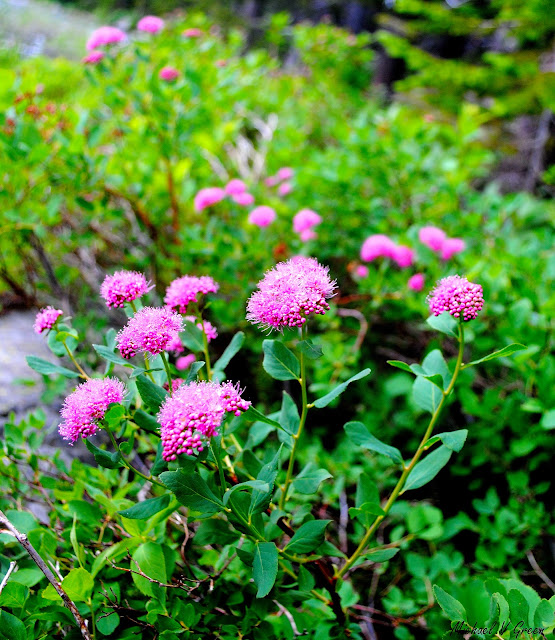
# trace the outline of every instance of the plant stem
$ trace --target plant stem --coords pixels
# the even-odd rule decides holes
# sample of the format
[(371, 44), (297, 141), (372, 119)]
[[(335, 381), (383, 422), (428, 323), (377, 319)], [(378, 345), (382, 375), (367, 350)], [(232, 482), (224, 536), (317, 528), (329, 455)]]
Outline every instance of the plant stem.
[[(143, 354), (144, 359), (145, 367), (147, 370), (147, 374), (153, 383), (155, 383), (154, 377), (150, 371), (150, 363), (148, 357), (146, 353)], [(137, 309), (134, 301), (132, 299), (129, 303), (132, 309), (135, 314), (137, 313)]]
[(202, 317), (200, 310), (197, 310), (197, 316), (200, 322), (202, 327), (203, 341), (203, 351), (205, 358), (205, 364), (207, 372), (207, 380), (210, 381), (212, 377), (212, 374), (210, 360), (208, 345), (208, 341), (207, 336), (205, 330), (204, 321)]
[[(288, 489), (291, 483), (295, 457), (297, 446), (305, 424), (308, 411), (306, 371), (305, 354), (301, 351), (300, 356), (300, 377), (299, 381), (301, 385), (302, 401), (302, 411), (298, 431), (293, 437), (293, 445), (288, 464), (286, 478), (282, 491), (279, 503), (279, 508), (283, 509), (287, 500)], [(301, 336), (304, 341), (307, 336), (306, 323), (301, 327)]]
[(80, 373), (80, 377), (81, 377), (86, 380), (89, 380), (90, 378), (79, 364), (75, 358), (71, 351), (67, 345), (65, 340), (63, 340), (63, 344), (68, 355), (71, 360), (77, 369)]
[(220, 484), (223, 492), (227, 491), (227, 485), (225, 479), (223, 468), (219, 454), (219, 451), (216, 455), (216, 447), (214, 447), (210, 441), (209, 447), (212, 454), (216, 462), (219, 474)]
[(160, 354), (166, 373), (168, 381), (169, 389), (168, 388), (170, 397), (173, 395), (172, 380), (171, 372), (169, 366), (168, 360), (167, 359), (166, 354), (163, 350)]
[(366, 532), (356, 550), (336, 573), (337, 578), (343, 576), (353, 565), (365, 549), (372, 535), (382, 521), (387, 515), (404, 486), (409, 475), (416, 465), (425, 449), (425, 444), (430, 438), (445, 401), (452, 391), (461, 368), (464, 350), (464, 331), (462, 321), (459, 324), (459, 348), (457, 361), (453, 375), (447, 389), (442, 392), (442, 396), (438, 406), (432, 416), (425, 433), (415, 453), (408, 466), (405, 467), (401, 476), (383, 509), (385, 514), (377, 516), (373, 523)]

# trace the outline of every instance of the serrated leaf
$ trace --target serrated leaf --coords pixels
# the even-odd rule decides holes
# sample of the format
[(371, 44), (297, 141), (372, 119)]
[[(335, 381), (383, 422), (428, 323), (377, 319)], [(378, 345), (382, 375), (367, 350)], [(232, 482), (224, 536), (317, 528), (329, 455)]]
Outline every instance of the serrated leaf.
[(140, 502), (127, 509), (116, 512), (121, 516), (130, 519), (135, 519), (146, 520), (167, 507), (170, 501), (170, 494), (165, 494), (161, 496), (147, 499)]
[(122, 458), (119, 451), (109, 452), (102, 450), (92, 443), (89, 438), (85, 438), (85, 444), (87, 448), (94, 456), (96, 462), (104, 468), (113, 469), (123, 466)]
[(231, 341), (213, 367), (214, 371), (224, 371), (231, 360), (240, 350), (244, 342), (245, 336), (243, 332), (240, 331), (234, 335)]
[(440, 316), (430, 316), (426, 321), (429, 326), (436, 330), (453, 337), (458, 338), (457, 327), (457, 320), (447, 312), (443, 312)]
[(30, 592), (28, 587), (16, 582), (8, 582), (4, 587), (0, 595), (0, 606), (7, 607), (12, 609), (23, 608)]
[(12, 640), (27, 640), (28, 636), (23, 622), (13, 615), (3, 610), (0, 610), (0, 637)]
[(278, 552), (276, 546), (273, 542), (257, 542), (254, 550), (253, 567), (253, 578), (258, 590), (256, 596), (258, 598), (265, 597), (271, 590), (275, 582), (277, 576), (278, 562)]
[(513, 343), (509, 345), (484, 357), (464, 365), (466, 368), (484, 362), (498, 358), (502, 357), (506, 357), (511, 355), (516, 352), (521, 350), (525, 350), (527, 347), (521, 344), (517, 343)]
[(420, 488), (432, 480), (449, 461), (453, 451), (444, 445), (441, 445), (440, 447), (428, 455), (422, 461), (418, 462), (409, 475), (402, 493), (406, 491)]
[(224, 510), (225, 506), (221, 500), (214, 494), (200, 475), (193, 473), (186, 474), (181, 470), (164, 472), (159, 477), (162, 482), (175, 494), (180, 503), (195, 511), (205, 515), (209, 515)]
[(161, 405), (168, 396), (168, 392), (161, 387), (155, 384), (150, 380), (144, 376), (140, 376), (136, 380), (137, 389), (144, 403), (154, 411), (158, 412)]
[(35, 356), (27, 356), (26, 359), (28, 366), (32, 369), (44, 375), (49, 375), (56, 374), (61, 375), (67, 378), (78, 378), (80, 374), (64, 367), (54, 364)]
[(319, 358), (323, 355), (322, 347), (313, 343), (311, 339), (306, 339), (298, 343), (297, 347), (301, 353), (302, 353), (311, 360), (315, 360)]
[(433, 590), (434, 595), (438, 603), (444, 612), (451, 621), (456, 621), (460, 620), (466, 623), (467, 619), (467, 615), (466, 610), (460, 602), (443, 590), (440, 586), (434, 585)]
[(322, 544), (325, 538), (325, 529), (332, 520), (310, 520), (300, 526), (284, 549), (292, 554), (303, 554), (311, 552)]
[(318, 408), (322, 408), (326, 406), (342, 393), (343, 393), (348, 386), (351, 383), (365, 377), (370, 374), (371, 370), (368, 368), (365, 369), (341, 384), (334, 389), (323, 397), (318, 399), (314, 402), (314, 406)]
[(345, 423), (344, 428), (348, 437), (356, 444), (366, 449), (379, 453), (388, 457), (398, 464), (403, 464), (403, 459), (400, 451), (396, 448), (382, 442), (370, 433), (364, 424), (357, 421)]
[(275, 340), (263, 340), (263, 347), (264, 355), (263, 366), (264, 370), (272, 377), (277, 380), (284, 381), (288, 380), (299, 379), (300, 373), (300, 364), (293, 352), (280, 342)]
[(333, 476), (325, 469), (318, 469), (314, 464), (310, 463), (293, 479), (293, 488), (299, 493), (306, 495), (313, 494), (317, 492), (321, 483), (325, 480)]

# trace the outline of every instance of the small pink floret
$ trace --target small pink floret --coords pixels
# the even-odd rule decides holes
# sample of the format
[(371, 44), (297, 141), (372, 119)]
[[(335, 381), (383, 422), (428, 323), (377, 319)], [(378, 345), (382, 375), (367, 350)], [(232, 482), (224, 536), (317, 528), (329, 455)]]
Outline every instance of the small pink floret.
[(100, 288), (100, 293), (106, 304), (110, 308), (124, 307), (124, 303), (133, 301), (139, 298), (148, 292), (152, 287), (143, 274), (135, 271), (127, 271), (123, 270), (117, 272), (110, 276), (106, 276)]
[(164, 26), (164, 20), (156, 16), (149, 16), (142, 17), (137, 24), (137, 30), (150, 33), (155, 34), (162, 30)]
[(454, 275), (441, 279), (427, 298), (430, 310), (433, 315), (438, 316), (443, 312), (447, 312), (455, 318), (460, 318), (465, 322), (476, 318), (484, 303), (482, 285), (471, 283), (464, 277), (458, 275)]
[(428, 226), (420, 229), (419, 232), (419, 240), (425, 245), (435, 252), (440, 252), (443, 244), (446, 238), (445, 232), (438, 228), (433, 226)]
[(222, 201), (226, 196), (226, 192), (222, 189), (218, 187), (209, 187), (200, 190), (196, 195), (194, 201), (194, 205), (195, 211), (199, 212)]
[(106, 56), (102, 50), (94, 50), (81, 60), (85, 64), (97, 64)]
[(280, 181), (283, 180), (287, 180), (291, 179), (294, 175), (294, 171), (292, 168), (288, 167), (284, 167), (280, 169), (279, 169), (277, 173), (277, 176)]
[(196, 358), (194, 354), (188, 354), (188, 355), (177, 358), (175, 365), (178, 370), (182, 371), (188, 369), (192, 363), (196, 361)]
[(86, 45), (86, 48), (89, 52), (102, 46), (119, 43), (126, 39), (126, 34), (121, 30), (112, 26), (102, 26), (93, 32), (89, 38)]
[(247, 191), (246, 184), (242, 180), (238, 179), (233, 179), (229, 182), (228, 182), (224, 189), (225, 193), (232, 196), (241, 194)]
[(441, 258), (444, 260), (449, 260), (452, 256), (465, 250), (466, 246), (465, 241), (459, 238), (447, 238), (443, 243), (441, 247)]
[(387, 236), (382, 234), (376, 234), (368, 237), (364, 242), (361, 248), (360, 256), (363, 261), (370, 262), (379, 257), (393, 258), (396, 246), (394, 242)]
[(184, 321), (194, 323), (199, 330), (204, 331), (208, 342), (211, 342), (212, 340), (217, 338), (218, 334), (216, 329), (210, 322), (204, 319), (201, 323), (195, 316), (184, 316)]
[(264, 181), (266, 186), (271, 187), (272, 187), (276, 186), (279, 182), (279, 180), (277, 176), (269, 176), (271, 177), (267, 177)]
[(317, 233), (312, 229), (304, 229), (299, 235), (301, 241), (306, 243), (307, 242), (311, 240), (313, 240), (317, 238)]
[(392, 257), (399, 267), (404, 268), (411, 266), (413, 264), (414, 256), (414, 251), (408, 247), (404, 245), (395, 245), (393, 251)]
[(298, 233), (311, 229), (321, 223), (322, 219), (320, 215), (314, 211), (309, 209), (302, 209), (293, 217), (293, 230)]
[(182, 36), (188, 38), (197, 38), (202, 36), (204, 32), (200, 29), (196, 28), (187, 28), (189, 29), (185, 29), (182, 33)]
[(181, 313), (186, 313), (188, 305), (193, 302), (198, 302), (198, 296), (202, 294), (215, 293), (219, 290), (219, 285), (210, 276), (204, 276), (198, 277), (185, 275), (171, 282), (166, 291), (164, 302), (168, 307), (177, 309)]
[(164, 66), (159, 72), (159, 78), (167, 82), (172, 82), (176, 80), (180, 75), (179, 70), (174, 67), (170, 66)]
[(417, 273), (410, 277), (407, 284), (408, 288), (414, 291), (420, 291), (424, 288), (425, 280), (425, 276), (421, 273)]
[(116, 339), (120, 353), (125, 358), (131, 358), (139, 352), (155, 355), (167, 350), (168, 346), (183, 329), (183, 319), (179, 314), (166, 307), (159, 308), (145, 307), (135, 314), (118, 334)]
[(292, 192), (293, 188), (292, 184), (289, 182), (284, 182), (278, 186), (278, 195), (283, 196), (287, 195)]
[(365, 265), (358, 265), (355, 270), (356, 275), (361, 278), (364, 278), (368, 276), (369, 272), (369, 268)]
[(37, 313), (34, 324), (34, 331), (38, 334), (51, 330), (55, 325), (59, 317), (63, 315), (63, 311), (56, 309), (51, 306), (48, 306)]
[(249, 206), (253, 204), (255, 200), (254, 196), (248, 192), (244, 192), (231, 196), (235, 203), (241, 206)]
[(249, 215), (248, 219), (250, 223), (255, 225), (261, 228), (266, 227), (273, 223), (276, 219), (277, 215), (274, 209), (270, 207), (265, 205), (261, 205), (252, 210)]

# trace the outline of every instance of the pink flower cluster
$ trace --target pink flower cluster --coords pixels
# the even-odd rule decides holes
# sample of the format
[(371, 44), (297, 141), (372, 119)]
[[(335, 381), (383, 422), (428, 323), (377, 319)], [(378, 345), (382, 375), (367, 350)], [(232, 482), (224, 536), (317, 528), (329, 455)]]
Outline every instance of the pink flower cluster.
[(232, 413), (238, 416), (249, 408), (251, 403), (241, 398), (241, 393), (238, 387), (229, 382), (221, 384), (203, 381), (179, 385), (173, 396), (165, 400), (157, 417), (158, 422), (161, 426), (161, 438), (163, 449), (163, 458), (168, 461), (175, 460), (179, 454), (191, 455), (196, 452), (202, 451), (207, 440), (216, 435), (226, 413)]
[(91, 51), (100, 47), (112, 44), (116, 44), (126, 39), (126, 33), (116, 27), (108, 26), (102, 26), (94, 31), (89, 38), (86, 44), (86, 50)]
[(116, 338), (121, 355), (125, 358), (132, 358), (138, 351), (155, 355), (164, 351), (179, 332), (183, 330), (183, 321), (181, 316), (168, 308), (144, 307), (135, 314), (118, 334)]
[(162, 30), (164, 26), (164, 20), (158, 17), (149, 15), (141, 18), (137, 24), (137, 30), (150, 33), (155, 34)]
[(315, 258), (295, 257), (288, 261), (279, 263), (272, 269), (268, 271), (258, 285), (258, 291), (254, 292), (247, 303), (247, 318), (251, 323), (260, 325), (264, 328), (301, 327), (307, 320), (310, 314), (324, 314), (329, 308), (329, 304), (325, 301), (333, 295), (337, 283), (329, 278), (329, 269), (319, 264)]
[(433, 251), (440, 254), (443, 260), (448, 260), (454, 255), (463, 251), (466, 247), (466, 243), (460, 238), (448, 238), (444, 231), (434, 226), (429, 226), (419, 229), (419, 240)]
[(216, 293), (220, 287), (210, 276), (204, 276), (198, 277), (185, 275), (171, 282), (166, 291), (164, 301), (167, 306), (171, 308), (175, 308), (181, 313), (186, 313), (188, 305), (192, 302), (198, 302), (197, 296), (200, 294)]
[(172, 82), (176, 80), (180, 75), (179, 70), (172, 66), (165, 66), (159, 70), (159, 78), (167, 82)]
[(190, 322), (195, 323), (197, 328), (202, 331), (206, 334), (207, 341), (210, 342), (214, 339), (216, 339), (218, 335), (216, 328), (208, 321), (204, 319), (202, 322), (197, 321), (197, 318), (193, 316), (185, 316), (183, 320)]
[(471, 283), (464, 277), (457, 275), (453, 275), (440, 280), (427, 299), (431, 313), (435, 316), (439, 316), (442, 312), (447, 312), (456, 318), (460, 318), (466, 322), (476, 318), (484, 303), (482, 285)]
[(54, 309), (52, 306), (48, 306), (37, 313), (34, 324), (34, 329), (35, 333), (40, 334), (45, 331), (51, 330), (55, 325), (59, 317), (63, 315), (63, 310)]
[(375, 234), (367, 238), (362, 245), (360, 254), (361, 258), (364, 262), (370, 262), (380, 257), (389, 258), (396, 262), (399, 267), (403, 268), (411, 266), (414, 260), (414, 251), (405, 245), (398, 245), (386, 235), (380, 234)]
[(106, 276), (101, 286), (100, 293), (106, 304), (110, 308), (124, 307), (124, 303), (133, 301), (139, 298), (148, 292), (152, 287), (146, 279), (144, 275), (138, 272), (122, 270), (117, 272), (110, 276)]
[(194, 354), (189, 354), (178, 358), (177, 359), (175, 364), (177, 369), (181, 371), (189, 368), (192, 364), (192, 363), (196, 361), (196, 358)]
[(289, 167), (284, 167), (279, 169), (276, 175), (266, 178), (265, 182), (266, 186), (271, 187), (279, 186), (278, 187), (277, 191), (280, 196), (288, 195), (293, 189), (293, 185), (289, 182), (294, 175), (294, 170)]
[(218, 187), (209, 187), (200, 190), (196, 195), (194, 201), (194, 205), (195, 211), (199, 212), (223, 200), (226, 196), (226, 192), (222, 189)]
[(92, 51), (81, 60), (85, 64), (98, 64), (105, 56), (103, 51), (97, 49)]
[(103, 419), (109, 404), (122, 402), (126, 388), (122, 382), (114, 378), (105, 379), (90, 379), (78, 386), (65, 400), (60, 413), (64, 421), (59, 427), (59, 432), (61, 436), (72, 444), (80, 437), (85, 438), (94, 435), (98, 427), (98, 423)]
[(263, 228), (268, 226), (274, 222), (277, 216), (277, 215), (274, 209), (270, 207), (265, 205), (261, 205), (253, 209), (249, 214), (248, 219), (250, 223), (259, 227), (259, 228)]
[(201, 29), (197, 28), (187, 28), (189, 29), (186, 29), (182, 32), (182, 36), (188, 38), (197, 38), (202, 36), (203, 35), (203, 31)]
[(321, 215), (310, 209), (302, 209), (293, 217), (293, 229), (300, 237), (301, 241), (306, 242), (317, 237), (314, 227), (318, 226), (322, 221)]
[(228, 195), (233, 201), (241, 206), (249, 206), (254, 203), (254, 196), (247, 191), (247, 186), (242, 180), (236, 179), (232, 179), (223, 189), (219, 187), (210, 187), (202, 189), (196, 194), (194, 201), (195, 210), (199, 212), (223, 200)]

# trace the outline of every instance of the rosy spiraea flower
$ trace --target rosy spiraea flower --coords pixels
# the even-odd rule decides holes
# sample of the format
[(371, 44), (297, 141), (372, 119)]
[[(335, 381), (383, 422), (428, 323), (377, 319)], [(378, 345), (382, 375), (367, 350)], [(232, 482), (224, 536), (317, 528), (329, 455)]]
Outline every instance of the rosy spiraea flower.
[(217, 338), (218, 334), (216, 329), (210, 322), (204, 319), (201, 323), (195, 316), (185, 316), (183, 320), (193, 323), (195, 323), (197, 328), (202, 331), (204, 330), (208, 342), (211, 342), (212, 340)]
[(161, 308), (145, 307), (135, 314), (118, 334), (116, 338), (121, 355), (125, 358), (131, 358), (138, 352), (148, 353), (154, 355), (166, 350), (168, 346), (178, 333), (183, 330), (183, 321), (181, 316), (165, 306)]
[(92, 51), (81, 60), (85, 64), (98, 64), (105, 56), (104, 52), (97, 49)]
[(202, 381), (179, 385), (172, 397), (165, 399), (157, 418), (161, 428), (161, 438), (163, 449), (163, 458), (168, 461), (175, 460), (179, 454), (191, 454), (202, 451), (208, 440), (217, 434), (226, 413), (232, 413), (237, 416), (248, 409), (251, 403), (241, 398), (239, 387), (230, 382), (222, 383)]
[(86, 45), (86, 50), (91, 51), (99, 47), (118, 43), (126, 39), (126, 34), (118, 28), (111, 26), (102, 26), (94, 31), (89, 38)]
[(460, 318), (466, 322), (476, 318), (484, 303), (482, 285), (471, 283), (464, 277), (457, 275), (452, 275), (440, 280), (427, 298), (430, 310), (433, 315), (438, 316), (443, 312), (447, 312), (455, 318)]
[(220, 287), (210, 276), (203, 276), (199, 277), (186, 275), (176, 279), (170, 283), (166, 291), (164, 301), (167, 306), (176, 309), (181, 313), (186, 313), (188, 305), (192, 302), (199, 302), (197, 297), (201, 294), (216, 293)]
[(407, 283), (408, 288), (414, 291), (420, 291), (424, 288), (425, 278), (422, 273), (417, 273), (410, 277)]
[(304, 231), (310, 230), (321, 223), (322, 219), (320, 215), (311, 209), (302, 209), (293, 217), (293, 230), (297, 233), (301, 233)]
[(292, 184), (289, 182), (283, 182), (283, 183), (279, 185), (277, 190), (278, 194), (278, 195), (283, 196), (287, 195), (292, 192), (293, 188)]
[(117, 272), (110, 276), (106, 276), (101, 286), (100, 293), (106, 304), (110, 308), (124, 307), (124, 303), (133, 301), (139, 298), (148, 292), (152, 287), (146, 279), (144, 275), (138, 272), (122, 270)]
[(201, 29), (197, 28), (188, 28), (183, 31), (181, 35), (184, 37), (189, 38), (197, 38), (202, 36), (203, 35), (203, 31)]
[(255, 200), (254, 196), (248, 192), (242, 192), (244, 193), (239, 193), (231, 196), (232, 200), (237, 204), (241, 206), (249, 206), (253, 204)]
[(122, 382), (114, 378), (107, 378), (103, 379), (90, 379), (78, 386), (65, 400), (60, 413), (64, 421), (59, 427), (59, 432), (61, 436), (72, 444), (81, 437), (86, 438), (94, 435), (99, 427), (99, 422), (103, 419), (109, 404), (122, 402), (125, 392), (125, 387)]
[(229, 182), (228, 182), (224, 189), (225, 193), (230, 196), (237, 195), (241, 194), (247, 191), (246, 184), (242, 180), (238, 179), (233, 179)]
[(141, 18), (137, 24), (137, 29), (141, 31), (150, 33), (155, 34), (162, 30), (164, 26), (164, 20), (156, 16), (148, 15)]
[(226, 196), (225, 190), (218, 187), (209, 187), (200, 190), (196, 195), (194, 199), (194, 207), (196, 212), (200, 212), (205, 209), (223, 200)]
[(261, 228), (267, 227), (276, 220), (277, 215), (274, 209), (266, 205), (262, 205), (257, 207), (251, 211), (248, 217), (249, 222)]
[(298, 256), (288, 261), (279, 263), (272, 269), (268, 271), (258, 285), (258, 291), (254, 292), (247, 303), (247, 320), (264, 328), (302, 327), (310, 314), (323, 314), (330, 308), (326, 300), (333, 295), (337, 283), (329, 278), (329, 269), (319, 264), (316, 259)]
[(441, 247), (441, 258), (444, 260), (448, 260), (454, 255), (463, 251), (466, 247), (465, 241), (460, 238), (446, 238), (443, 243)]
[[(185, 380), (181, 378), (173, 378), (172, 381), (172, 395), (185, 381)], [(164, 382), (163, 387), (166, 391), (169, 391), (169, 384), (166, 380), (166, 382)]]
[(34, 324), (34, 329), (35, 333), (39, 334), (45, 331), (48, 331), (52, 329), (56, 323), (59, 317), (63, 315), (63, 310), (54, 309), (52, 306), (48, 306), (37, 313)]
[(177, 358), (175, 365), (178, 370), (180, 371), (188, 369), (192, 364), (192, 363), (196, 361), (196, 357), (193, 353)]
[(414, 258), (414, 251), (408, 247), (404, 245), (394, 245), (391, 258), (396, 262), (399, 267), (404, 268), (411, 266), (413, 262)]
[(288, 167), (284, 167), (280, 169), (279, 169), (277, 173), (277, 177), (280, 181), (283, 180), (290, 180), (294, 175), (294, 171), (292, 168)]
[(170, 66), (166, 66), (159, 70), (159, 75), (158, 73), (159, 78), (167, 82), (172, 82), (176, 80), (180, 75), (179, 70), (174, 67)]
[(421, 228), (419, 231), (419, 240), (433, 251), (440, 252), (443, 244), (447, 237), (445, 231), (433, 226), (427, 226)]

